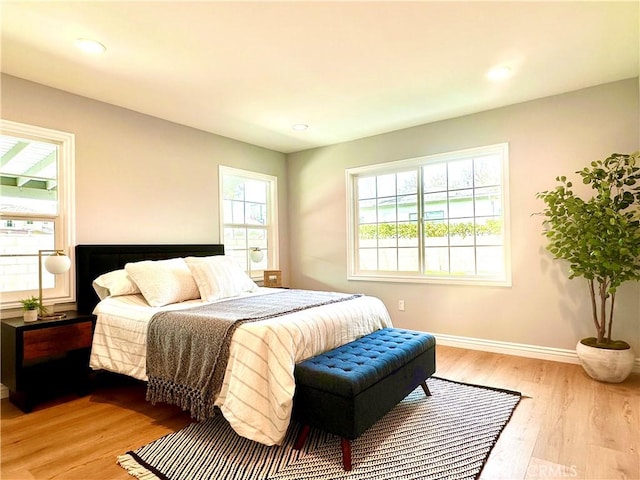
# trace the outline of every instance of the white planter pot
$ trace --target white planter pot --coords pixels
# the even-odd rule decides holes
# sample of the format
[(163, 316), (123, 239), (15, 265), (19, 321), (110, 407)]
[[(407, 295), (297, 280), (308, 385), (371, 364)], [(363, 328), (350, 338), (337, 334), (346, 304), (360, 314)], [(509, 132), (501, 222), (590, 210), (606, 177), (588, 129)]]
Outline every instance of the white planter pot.
[(37, 321), (38, 317), (38, 311), (39, 310), (36, 309), (32, 310), (26, 310), (25, 309), (23, 318), (24, 322), (32, 322)]
[(619, 383), (625, 380), (632, 371), (635, 359), (634, 351), (630, 348), (625, 350), (614, 350), (591, 347), (578, 342), (576, 348), (576, 352), (582, 366), (589, 376), (596, 380), (609, 383)]

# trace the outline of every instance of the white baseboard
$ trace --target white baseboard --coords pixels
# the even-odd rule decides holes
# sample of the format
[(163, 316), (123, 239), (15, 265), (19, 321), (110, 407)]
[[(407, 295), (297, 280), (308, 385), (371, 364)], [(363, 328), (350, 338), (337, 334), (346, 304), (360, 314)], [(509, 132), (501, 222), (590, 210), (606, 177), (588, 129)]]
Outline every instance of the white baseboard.
[(9, 391), (7, 387), (1, 384), (0, 385), (0, 399), (7, 398), (9, 395)]
[[(568, 363), (579, 364), (579, 360), (574, 350), (555, 348), (490, 340), (456, 336), (443, 334), (434, 334), (439, 344), (447, 346), (511, 355)], [(635, 359), (633, 372), (640, 373), (640, 358)]]

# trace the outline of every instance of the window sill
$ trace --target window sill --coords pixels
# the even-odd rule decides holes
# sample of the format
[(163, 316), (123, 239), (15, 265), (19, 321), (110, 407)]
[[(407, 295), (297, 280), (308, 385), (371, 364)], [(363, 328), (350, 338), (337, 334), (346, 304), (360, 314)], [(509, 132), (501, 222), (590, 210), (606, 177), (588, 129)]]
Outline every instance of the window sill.
[(399, 283), (431, 284), (444, 285), (474, 286), (497, 287), (512, 287), (511, 279), (506, 279), (473, 278), (467, 277), (462, 278), (446, 277), (424, 277), (414, 276), (392, 275), (360, 274), (347, 275), (347, 281), (361, 281), (376, 282)]

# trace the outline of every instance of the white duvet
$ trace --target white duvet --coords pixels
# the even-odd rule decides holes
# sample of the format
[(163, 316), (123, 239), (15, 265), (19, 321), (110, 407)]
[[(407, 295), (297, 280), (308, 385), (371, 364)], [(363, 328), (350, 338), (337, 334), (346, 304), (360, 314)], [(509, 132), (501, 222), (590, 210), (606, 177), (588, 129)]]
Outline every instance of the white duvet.
[[(240, 325), (233, 334), (228, 363), (221, 392), (215, 401), (234, 430), (240, 435), (267, 445), (281, 444), (290, 421), (295, 384), (293, 373), (296, 363), (351, 341), (378, 329), (392, 326), (385, 304), (375, 297), (362, 296), (351, 300), (324, 305), (266, 320)], [(201, 304), (200, 299), (158, 308), (149, 307), (142, 295), (128, 295), (103, 299), (93, 311), (97, 316), (90, 362), (91, 368), (108, 370), (146, 381), (146, 336), (148, 322), (156, 312), (169, 309), (176, 310)], [(263, 288), (253, 295), (268, 294), (278, 290)]]

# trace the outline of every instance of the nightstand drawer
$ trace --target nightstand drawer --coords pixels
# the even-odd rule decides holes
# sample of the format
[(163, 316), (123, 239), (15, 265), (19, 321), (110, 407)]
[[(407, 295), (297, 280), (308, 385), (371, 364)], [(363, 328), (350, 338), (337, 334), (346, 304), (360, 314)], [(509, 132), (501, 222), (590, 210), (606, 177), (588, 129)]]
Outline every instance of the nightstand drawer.
[(73, 350), (90, 347), (92, 340), (92, 322), (84, 322), (80, 323), (33, 330), (24, 331), (23, 361), (28, 361), (64, 353)]

